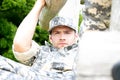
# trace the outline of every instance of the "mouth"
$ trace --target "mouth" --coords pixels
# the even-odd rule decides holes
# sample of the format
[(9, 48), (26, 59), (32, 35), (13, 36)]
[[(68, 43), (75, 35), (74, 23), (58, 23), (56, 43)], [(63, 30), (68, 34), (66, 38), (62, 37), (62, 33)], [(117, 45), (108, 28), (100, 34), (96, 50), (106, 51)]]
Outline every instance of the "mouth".
[(59, 46), (64, 47), (68, 46), (67, 45), (67, 43), (59, 43)]
[(59, 43), (59, 45), (67, 45), (67, 43)]

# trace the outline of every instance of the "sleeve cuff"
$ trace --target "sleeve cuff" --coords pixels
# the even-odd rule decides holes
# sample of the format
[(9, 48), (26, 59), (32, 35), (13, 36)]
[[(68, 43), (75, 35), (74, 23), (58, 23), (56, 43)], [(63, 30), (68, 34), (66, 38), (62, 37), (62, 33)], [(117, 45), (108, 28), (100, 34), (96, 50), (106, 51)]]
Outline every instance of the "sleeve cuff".
[(24, 62), (30, 59), (34, 56), (36, 55), (40, 48), (40, 46), (34, 41), (32, 41), (32, 45), (31, 48), (27, 51), (22, 53), (14, 51), (14, 46), (12, 44), (12, 47), (13, 53), (16, 59), (21, 62)]

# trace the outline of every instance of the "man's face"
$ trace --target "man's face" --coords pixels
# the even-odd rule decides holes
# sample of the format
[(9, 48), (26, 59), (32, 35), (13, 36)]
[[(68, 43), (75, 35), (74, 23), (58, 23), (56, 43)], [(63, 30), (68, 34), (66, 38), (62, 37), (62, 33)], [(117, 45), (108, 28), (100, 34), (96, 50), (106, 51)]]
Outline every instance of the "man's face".
[(50, 36), (49, 34), (49, 39), (51, 43), (52, 43), (54, 47), (59, 48), (61, 48), (71, 45), (77, 41), (77, 38), (78, 36), (73, 29), (70, 28), (65, 26), (57, 26), (59, 27), (55, 27), (52, 31)]

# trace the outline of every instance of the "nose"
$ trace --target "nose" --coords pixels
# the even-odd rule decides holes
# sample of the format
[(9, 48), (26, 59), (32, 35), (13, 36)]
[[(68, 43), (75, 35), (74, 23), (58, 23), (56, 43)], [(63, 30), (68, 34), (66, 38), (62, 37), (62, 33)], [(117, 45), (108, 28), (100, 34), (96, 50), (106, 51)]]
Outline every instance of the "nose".
[(65, 35), (64, 34), (60, 34), (60, 40), (65, 40)]

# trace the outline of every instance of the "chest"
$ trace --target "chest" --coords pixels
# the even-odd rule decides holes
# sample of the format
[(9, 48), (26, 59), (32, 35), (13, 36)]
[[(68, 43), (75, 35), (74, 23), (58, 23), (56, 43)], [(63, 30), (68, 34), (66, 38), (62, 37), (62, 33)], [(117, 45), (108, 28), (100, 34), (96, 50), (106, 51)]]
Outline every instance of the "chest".
[(73, 66), (75, 62), (75, 58), (77, 53), (77, 48), (76, 48), (69, 50), (62, 49), (60, 50), (51, 50), (48, 48), (42, 48), (44, 49), (40, 50), (37, 56), (33, 65), (34, 69), (48, 71), (57, 71), (72, 70), (73, 68)]

